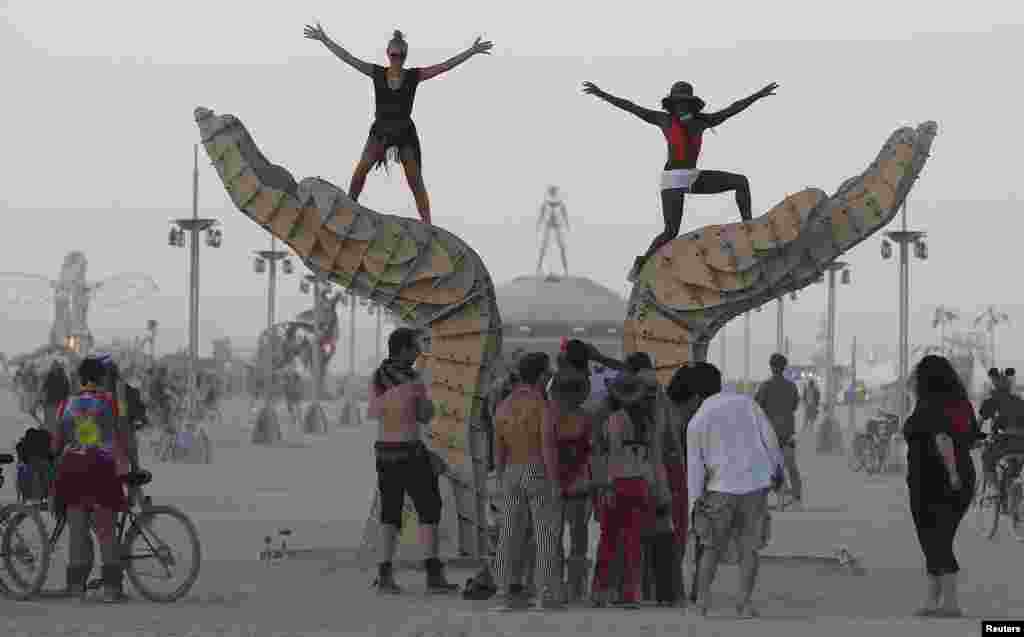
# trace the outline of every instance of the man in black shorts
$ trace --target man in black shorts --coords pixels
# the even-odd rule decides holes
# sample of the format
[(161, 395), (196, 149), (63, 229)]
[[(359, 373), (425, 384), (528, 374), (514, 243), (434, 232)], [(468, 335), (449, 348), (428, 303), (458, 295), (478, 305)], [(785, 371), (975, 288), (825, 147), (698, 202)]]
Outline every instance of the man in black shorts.
[(388, 342), (389, 356), (374, 373), (371, 384), (370, 417), (378, 420), (378, 434), (375, 446), (383, 545), (377, 584), (378, 592), (395, 594), (402, 592), (394, 581), (392, 564), (403, 519), (405, 496), (409, 495), (414, 504), (419, 525), (420, 539), (424, 549), (428, 592), (441, 593), (455, 592), (459, 587), (447, 582), (439, 556), (439, 525), (441, 520), (442, 502), (438, 479), (443, 470), (443, 461), (424, 444), (420, 428), (434, 417), (433, 403), (428, 399), (425, 383), (413, 366), (421, 351), (417, 332), (408, 328), (398, 328), (390, 336)]

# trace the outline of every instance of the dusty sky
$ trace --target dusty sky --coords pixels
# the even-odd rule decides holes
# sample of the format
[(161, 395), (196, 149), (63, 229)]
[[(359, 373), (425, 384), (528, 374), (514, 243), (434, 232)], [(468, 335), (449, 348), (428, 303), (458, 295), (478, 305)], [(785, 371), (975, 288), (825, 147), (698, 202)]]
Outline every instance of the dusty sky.
[[(192, 145), (199, 140), (191, 112), (198, 105), (240, 116), (267, 157), (301, 177), (319, 175), (346, 189), (373, 114), (370, 83), (302, 35), (302, 25), (318, 18), (333, 38), (363, 59), (380, 63), (392, 29), (407, 33), (412, 67), (439, 62), (469, 46), (477, 34), (495, 42), (494, 52), (420, 87), (415, 115), (424, 145), (424, 170), (436, 222), (465, 238), (484, 257), (497, 283), (532, 270), (537, 255), (536, 210), (548, 182), (566, 191), (571, 223), (570, 268), (623, 293), (627, 267), (661, 228), (656, 182), (665, 151), (658, 130), (579, 92), (580, 82), (590, 80), (612, 93), (654, 108), (673, 81), (687, 79), (714, 109), (776, 81), (779, 94), (756, 105), (705, 139), (702, 166), (746, 173), (751, 179), (756, 215), (789, 193), (812, 184), (829, 191), (868, 165), (893, 129), (934, 118), (941, 126), (934, 153), (909, 201), (910, 224), (929, 233), (930, 261), (912, 264), (913, 343), (935, 339), (929, 320), (936, 304), (956, 305), (969, 317), (994, 303), (1020, 323), (1024, 305), (1005, 282), (1003, 262), (1018, 249), (1022, 212), (1017, 124), (1022, 93), (1016, 83), (1000, 79), (1023, 55), (1024, 3), (734, 1), (730, 4), (638, 2), (580, 11), (574, 3), (436, 2), (343, 3), (60, 2), (0, 1), (0, 56), (5, 62), (0, 167), (5, 177), (0, 208), (10, 224), (0, 270), (55, 275), (67, 250), (86, 250), (92, 279), (139, 270), (156, 278), (161, 296), (131, 308), (95, 309), (90, 322), (97, 334), (138, 333), (148, 317), (161, 319), (167, 349), (184, 342), (187, 252), (166, 247), (168, 218), (190, 214)], [(214, 171), (200, 156), (201, 213), (224, 221), (225, 247), (203, 251), (203, 343), (220, 334), (251, 343), (265, 321), (265, 278), (252, 273), (251, 252), (266, 247), (270, 237), (233, 209)], [(849, 254), (854, 284), (839, 291), (838, 340), (894, 347), (897, 333), (897, 265), (880, 260), (877, 236)], [(0, 351), (21, 351), (46, 337), (50, 308), (6, 306)], [(412, 198), (399, 171), (371, 175), (361, 202), (380, 211), (415, 215)], [(818, 285), (788, 307), (787, 329), (797, 354), (812, 342), (826, 294)], [(690, 198), (683, 231), (738, 216), (730, 196)], [(776, 339), (774, 306), (753, 317), (754, 360), (767, 356)], [(305, 305), (295, 277), (281, 283), (279, 318), (291, 317)], [(1024, 342), (1009, 327), (999, 335), (1002, 362), (1024, 361)], [(729, 365), (741, 366), (741, 320), (729, 327)], [(361, 357), (373, 354), (373, 332), (361, 334)]]

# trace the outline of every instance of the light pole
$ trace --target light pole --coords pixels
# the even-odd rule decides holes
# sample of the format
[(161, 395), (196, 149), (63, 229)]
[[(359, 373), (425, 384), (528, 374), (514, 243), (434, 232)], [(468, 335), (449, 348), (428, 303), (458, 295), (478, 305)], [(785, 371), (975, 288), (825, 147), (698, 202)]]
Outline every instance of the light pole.
[(312, 352), (313, 380), (311, 404), (304, 418), (305, 427), (307, 432), (326, 433), (326, 417), (320, 403), (325, 372), (323, 368), (324, 338), (322, 327), (324, 322), (323, 294), (330, 290), (331, 284), (323, 275), (310, 274), (305, 276), (300, 286), (301, 291), (308, 292), (311, 285), (314, 298), (314, 331), (315, 345)]
[(721, 351), (720, 355), (721, 361), (721, 368), (720, 370), (723, 382), (727, 382), (726, 362), (727, 348), (727, 334), (726, 330), (728, 324), (723, 325), (719, 333), (720, 337), (720, 345)]
[(276, 303), (277, 263), (282, 260), (282, 270), (284, 274), (289, 275), (293, 273), (293, 267), (286, 250), (276, 250), (276, 240), (272, 235), (270, 250), (256, 251), (256, 257), (254, 261), (254, 270), (258, 275), (268, 271), (267, 320), (267, 339), (264, 349), (264, 390), (266, 401), (260, 413), (259, 420), (268, 436), (271, 431), (280, 431), (276, 411), (273, 406), (273, 368), (274, 354), (278, 345), (276, 336), (273, 329), (275, 323)]
[(838, 391), (835, 369), (836, 360), (835, 343), (836, 299), (836, 272), (842, 272), (841, 282), (845, 285), (850, 284), (850, 271), (847, 263), (836, 261), (825, 267), (828, 273), (827, 321), (826, 384), (825, 411), (818, 437), (817, 452), (822, 453), (837, 453), (842, 451), (842, 441), (835, 415), (835, 404)]
[(881, 243), (881, 257), (886, 260), (892, 257), (892, 248), (889, 239), (899, 245), (899, 328), (899, 365), (898, 392), (900, 424), (906, 420), (908, 407), (907, 384), (909, 377), (909, 245), (914, 244), (916, 258), (926, 261), (928, 254), (927, 246), (924, 240), (926, 232), (907, 230), (907, 205), (904, 201), (902, 212), (902, 229), (898, 231), (890, 231), (885, 233), (886, 240)]
[[(218, 220), (210, 218), (199, 218), (198, 213), (198, 145), (194, 145), (193, 196), (193, 213), (191, 218), (175, 219), (167, 241), (171, 247), (184, 247), (186, 242), (185, 235), (189, 233), (190, 259), (189, 311), (189, 343), (186, 372), (187, 392), (187, 412), (190, 418), (196, 417), (197, 397), (197, 375), (199, 315), (199, 256), (200, 252), (199, 233), (207, 231), (206, 244), (210, 247), (217, 248), (221, 246), (223, 235), (221, 230), (217, 228)], [(155, 336), (156, 322), (151, 320), (150, 325), (151, 333)], [(154, 346), (151, 341), (151, 354)]]

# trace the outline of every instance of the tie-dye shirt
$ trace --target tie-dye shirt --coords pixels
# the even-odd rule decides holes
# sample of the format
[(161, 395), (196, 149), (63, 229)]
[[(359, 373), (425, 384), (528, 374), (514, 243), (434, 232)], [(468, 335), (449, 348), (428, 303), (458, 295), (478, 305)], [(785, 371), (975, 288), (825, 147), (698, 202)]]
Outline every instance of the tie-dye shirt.
[(58, 406), (59, 428), (58, 444), (65, 449), (76, 449), (99, 448), (113, 453), (119, 446), (116, 434), (120, 408), (109, 392), (85, 390), (63, 402)]

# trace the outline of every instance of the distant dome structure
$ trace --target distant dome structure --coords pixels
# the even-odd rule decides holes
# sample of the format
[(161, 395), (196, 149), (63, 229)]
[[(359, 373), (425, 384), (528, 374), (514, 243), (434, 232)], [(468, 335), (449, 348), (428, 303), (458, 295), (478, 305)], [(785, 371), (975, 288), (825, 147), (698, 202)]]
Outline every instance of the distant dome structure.
[[(621, 359), (622, 345), (622, 330), (627, 304), (624, 297), (586, 277), (569, 275), (566, 242), (569, 227), (567, 208), (557, 186), (549, 186), (537, 220), (537, 228), (543, 231), (535, 275), (520, 276), (496, 287), (495, 292), (503, 328), (503, 352), (507, 358), (519, 348), (527, 352), (542, 351), (554, 357), (558, 353), (562, 337), (578, 338), (592, 343), (607, 355)], [(544, 274), (543, 267), (553, 233), (557, 242), (565, 275)]]
[(496, 287), (495, 291), (503, 326), (504, 349), (507, 354), (519, 348), (529, 351), (543, 351), (553, 356), (558, 352), (561, 337), (578, 338), (591, 342), (607, 355), (621, 357), (622, 330), (627, 304), (622, 296), (586, 277), (576, 276), (563, 277), (550, 274), (521, 276)]

